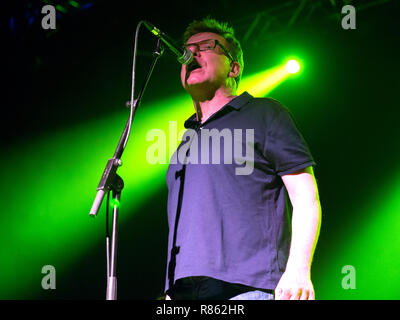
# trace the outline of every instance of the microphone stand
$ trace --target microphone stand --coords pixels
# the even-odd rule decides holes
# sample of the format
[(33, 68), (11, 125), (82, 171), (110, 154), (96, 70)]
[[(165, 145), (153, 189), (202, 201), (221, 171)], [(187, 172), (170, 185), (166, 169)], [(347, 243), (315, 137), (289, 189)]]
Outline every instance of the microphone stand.
[(124, 186), (123, 180), (116, 172), (118, 167), (122, 165), (121, 158), (134, 116), (134, 115), (149, 81), (156, 63), (163, 53), (164, 49), (161, 43), (161, 39), (158, 39), (156, 48), (153, 53), (153, 59), (143, 85), (136, 99), (131, 102), (133, 111), (126, 124), (114, 154), (113, 158), (109, 159), (107, 163), (99, 184), (97, 188), (97, 193), (89, 214), (92, 217), (96, 217), (106, 192), (108, 196), (110, 191), (112, 191), (113, 216), (112, 221), (111, 246), (110, 245), (110, 237), (108, 231), (108, 217), (109, 197), (107, 199), (106, 243), (107, 265), (107, 279), (106, 300), (117, 300), (117, 278), (116, 274), (117, 250), (118, 221), (119, 205), (121, 197), (121, 192)]

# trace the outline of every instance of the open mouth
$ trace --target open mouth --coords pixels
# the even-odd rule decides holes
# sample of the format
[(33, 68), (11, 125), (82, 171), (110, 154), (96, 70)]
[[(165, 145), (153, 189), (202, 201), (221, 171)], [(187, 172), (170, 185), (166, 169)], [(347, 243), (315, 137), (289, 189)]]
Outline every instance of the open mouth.
[(201, 65), (194, 59), (187, 67), (187, 72), (188, 74), (197, 69), (200, 69), (201, 67)]

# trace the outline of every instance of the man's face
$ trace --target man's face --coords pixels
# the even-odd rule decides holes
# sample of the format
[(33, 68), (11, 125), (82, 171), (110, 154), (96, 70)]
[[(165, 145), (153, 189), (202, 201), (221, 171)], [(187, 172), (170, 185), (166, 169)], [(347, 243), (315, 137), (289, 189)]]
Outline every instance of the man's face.
[[(184, 88), (189, 92), (196, 87), (204, 89), (208, 87), (213, 88), (218, 88), (225, 84), (230, 70), (230, 59), (226, 56), (221, 48), (217, 45), (215, 49), (204, 51), (195, 50), (195, 46), (189, 48), (193, 51), (194, 57), (194, 61), (188, 65), (182, 65), (181, 72), (181, 81)], [(189, 38), (186, 44), (187, 45), (211, 39), (217, 39), (226, 49), (228, 46), (226, 40), (222, 37), (214, 33), (208, 32), (202, 32), (194, 35)], [(200, 67), (193, 70), (192, 69), (193, 64), (198, 64)]]

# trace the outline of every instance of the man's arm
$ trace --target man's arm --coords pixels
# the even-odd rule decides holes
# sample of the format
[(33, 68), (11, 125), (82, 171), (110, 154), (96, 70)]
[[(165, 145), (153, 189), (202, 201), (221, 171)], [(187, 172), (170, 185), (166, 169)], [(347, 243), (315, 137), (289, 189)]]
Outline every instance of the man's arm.
[(276, 299), (315, 299), (315, 295), (311, 279), (310, 272), (312, 259), (316, 244), (318, 239), (321, 221), (321, 208), (319, 199), (318, 190), (312, 167), (308, 167), (298, 172), (282, 176), (282, 179), (288, 192), (289, 197), (293, 207), (292, 224), (292, 236), (289, 256), (285, 271), (280, 280), (275, 290), (275, 295)]

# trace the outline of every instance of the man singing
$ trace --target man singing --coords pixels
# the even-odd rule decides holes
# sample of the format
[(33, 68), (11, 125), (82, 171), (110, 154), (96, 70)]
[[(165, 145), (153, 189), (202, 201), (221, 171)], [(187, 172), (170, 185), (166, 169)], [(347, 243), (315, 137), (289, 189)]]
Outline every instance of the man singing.
[[(227, 299), (238, 300), (315, 299), (310, 273), (311, 264), (320, 229), (321, 211), (317, 187), (313, 171), (315, 163), (303, 138), (285, 107), (275, 100), (267, 98), (256, 98), (247, 93), (236, 95), (244, 65), (242, 50), (232, 28), (211, 18), (191, 22), (184, 34), (184, 46), (193, 52), (194, 60), (188, 65), (182, 65), (181, 74), (182, 85), (192, 98), (196, 113), (185, 122), (185, 128), (193, 134), (185, 136), (174, 155), (178, 161), (171, 161), (167, 173), (168, 197), (168, 218), (169, 228), (167, 273), (165, 289), (168, 299)], [(215, 144), (204, 150), (204, 136), (199, 133), (206, 130), (213, 132), (231, 132), (233, 139), (221, 139), (217, 149)], [(235, 151), (239, 141), (242, 151), (252, 147), (251, 157)], [(251, 165), (252, 169), (246, 174), (239, 174), (236, 168)], [(211, 161), (216, 152), (220, 152), (218, 163)], [(246, 132), (253, 132), (252, 139), (246, 139)], [(176, 157), (182, 150), (185, 157)], [(209, 157), (209, 162), (199, 161)], [(194, 156), (199, 162), (190, 161)], [(243, 135), (238, 141), (238, 132)], [(225, 161), (230, 156), (235, 160)]]

